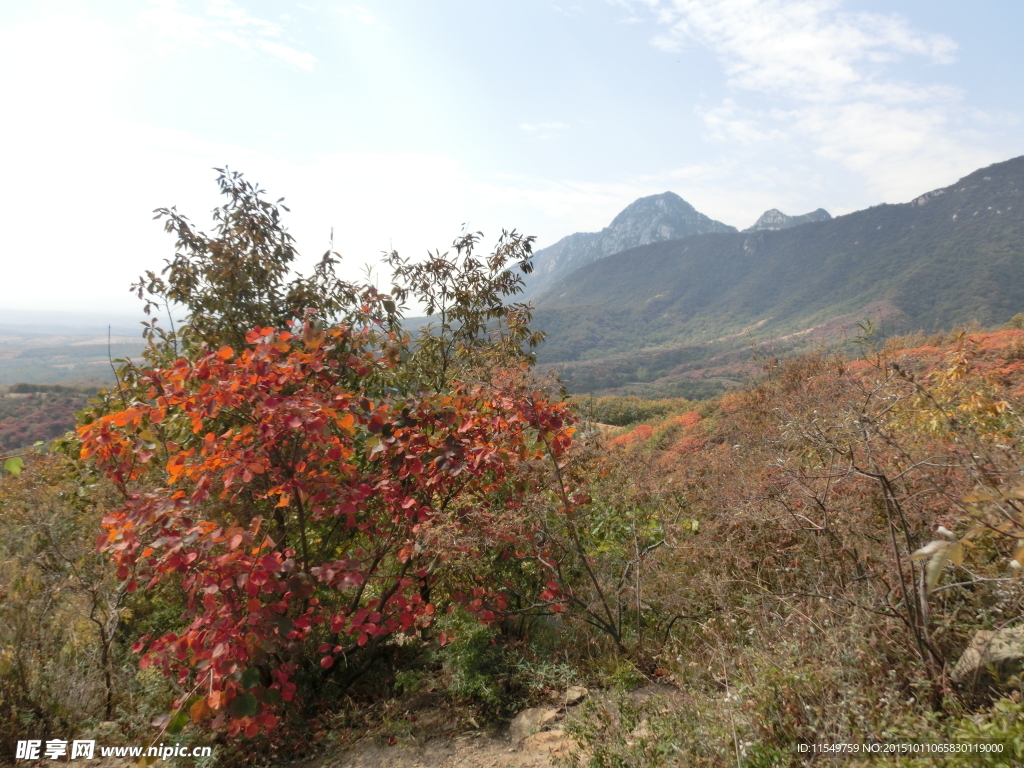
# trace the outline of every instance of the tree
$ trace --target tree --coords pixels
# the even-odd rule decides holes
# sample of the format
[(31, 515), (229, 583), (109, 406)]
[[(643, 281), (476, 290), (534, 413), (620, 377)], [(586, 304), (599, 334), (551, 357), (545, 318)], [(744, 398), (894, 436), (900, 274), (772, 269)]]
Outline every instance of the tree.
[(282, 223), (283, 198), (274, 204), (262, 197), (266, 193), (239, 173), (219, 168), (217, 182), (226, 201), (212, 212), (216, 230), (212, 236), (196, 229), (175, 207), (157, 209), (155, 219), (164, 220), (164, 230), (177, 236), (175, 257), (168, 259), (159, 275), (150, 270), (132, 286), (140, 299), (146, 299), (145, 313), (184, 307), (188, 312), (185, 325), (179, 330), (159, 328), (155, 316), (147, 329), (147, 338), (164, 348), (187, 352), (202, 344), (243, 346), (248, 331), (255, 327), (282, 327), (311, 307), (325, 320), (349, 318), (366, 312), (378, 320), (388, 317), (388, 310), (372, 286), (352, 284), (337, 277), (334, 268), (340, 256), (327, 250), (309, 277), (290, 274), (298, 255), (293, 238)]
[[(98, 547), (110, 554), (129, 592), (178, 578), (187, 601), (180, 630), (136, 642), (143, 666), (157, 665), (183, 689), (172, 723), (211, 720), (213, 726), (252, 735), (276, 725), (281, 703), (296, 699), (298, 674), (340, 684), (364, 671), (375, 651), (394, 636), (428, 628), (439, 606), (458, 602), (485, 621), (496, 619), (508, 604), (503, 585), (469, 579), (459, 564), (514, 557), (516, 548), (543, 553), (530, 520), (503, 504), (522, 462), (566, 452), (573, 430), (569, 408), (531, 380), (520, 343), (529, 337), (521, 309), (505, 310), (503, 299), (522, 285), (505, 267), (509, 259), (529, 259), (529, 239), (506, 233), (486, 265), (471, 257), (475, 238), (457, 240), (455, 258), (434, 254), (426, 271), (393, 256), (400, 303), (370, 287), (353, 287), (335, 279), (328, 256), (314, 279), (284, 280), (294, 252), (277, 210), (236, 174), (221, 174), (221, 187), (230, 200), (218, 213), (219, 238), (196, 233), (182, 216), (164, 209), (181, 250), (165, 269), (167, 280), (152, 275), (137, 289), (165, 302), (180, 301), (190, 310), (184, 329), (166, 332), (152, 322), (147, 367), (125, 369), (126, 387), (80, 433), (82, 459), (96, 465), (119, 489), (123, 502), (105, 517)], [(402, 298), (442, 295), (442, 327), (414, 344), (398, 325)], [(474, 366), (487, 375), (468, 375)]]

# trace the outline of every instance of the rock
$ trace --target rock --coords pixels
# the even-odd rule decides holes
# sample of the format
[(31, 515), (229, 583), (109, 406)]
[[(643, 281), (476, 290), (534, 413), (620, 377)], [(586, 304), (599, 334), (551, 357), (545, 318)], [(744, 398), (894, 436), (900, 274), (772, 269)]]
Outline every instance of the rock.
[(536, 733), (524, 739), (522, 747), (524, 752), (531, 753), (537, 753), (554, 758), (567, 758), (574, 745), (572, 740), (568, 738), (562, 730), (556, 729), (549, 731)]
[(582, 686), (570, 686), (565, 692), (561, 698), (563, 706), (567, 707), (577, 705), (586, 698), (589, 693), (588, 689)]
[(513, 742), (521, 742), (528, 737), (541, 730), (546, 726), (558, 720), (562, 716), (557, 708), (536, 707), (523, 710), (510, 723), (509, 734)]
[(679, 239), (693, 235), (715, 232), (736, 232), (735, 228), (712, 219), (699, 212), (675, 193), (666, 192), (636, 200), (617, 215), (609, 226), (596, 233), (576, 233), (563, 238), (552, 245), (534, 252), (534, 272), (527, 282), (521, 300), (536, 299), (569, 273), (605, 257), (645, 244)]
[(955, 684), (980, 690), (989, 687), (1005, 684), (1009, 677), (1024, 671), (1024, 626), (992, 631), (983, 630), (977, 632), (968, 647), (961, 656), (951, 674), (951, 679)]

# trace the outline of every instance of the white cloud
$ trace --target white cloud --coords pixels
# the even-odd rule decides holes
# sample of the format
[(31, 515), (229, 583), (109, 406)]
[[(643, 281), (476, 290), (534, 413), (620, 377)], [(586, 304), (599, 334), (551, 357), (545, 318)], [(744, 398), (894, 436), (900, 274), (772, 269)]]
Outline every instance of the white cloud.
[(138, 14), (139, 19), (178, 44), (211, 47), (219, 41), (231, 44), (245, 50), (258, 50), (299, 69), (311, 71), (315, 68), (316, 57), (285, 42), (285, 29), (276, 22), (254, 16), (229, 0), (209, 0), (203, 14), (186, 10), (175, 0), (150, 0), (149, 6)]
[(349, 5), (351, 6), (335, 8), (335, 11), (346, 18), (353, 18), (365, 24), (373, 25), (378, 23), (377, 19), (365, 7), (358, 5)]
[(698, 108), (698, 113), (702, 118), (713, 140), (743, 145), (748, 145), (760, 142), (785, 140), (786, 134), (780, 128), (766, 127), (763, 114), (743, 109), (732, 99), (727, 98), (719, 106), (710, 108)]
[(915, 31), (906, 19), (896, 15), (843, 12), (839, 0), (672, 0), (666, 3), (652, 1), (660, 22), (669, 28), (652, 42), (662, 49), (677, 50), (690, 41), (703, 45), (718, 53), (731, 85), (743, 89), (816, 101), (843, 98), (850, 89), (868, 85), (877, 75), (875, 66), (897, 60), (904, 54), (923, 56), (936, 63), (951, 63), (957, 46), (949, 37)]
[(653, 46), (671, 52), (694, 44), (712, 51), (720, 62), (731, 94), (717, 105), (697, 107), (711, 140), (741, 146), (759, 145), (761, 153), (834, 162), (864, 178), (868, 193), (890, 200), (904, 199), (931, 185), (948, 183), (959, 174), (998, 159), (961, 126), (969, 118), (962, 91), (949, 86), (911, 82), (893, 75), (901, 60), (912, 56), (938, 66), (953, 62), (958, 45), (948, 37), (919, 30), (901, 15), (845, 11), (841, 0), (642, 0), (664, 30), (652, 39)]
[(268, 40), (256, 40), (254, 46), (300, 69), (311, 71), (315, 68), (316, 60), (314, 56), (308, 53), (300, 51), (292, 47)]

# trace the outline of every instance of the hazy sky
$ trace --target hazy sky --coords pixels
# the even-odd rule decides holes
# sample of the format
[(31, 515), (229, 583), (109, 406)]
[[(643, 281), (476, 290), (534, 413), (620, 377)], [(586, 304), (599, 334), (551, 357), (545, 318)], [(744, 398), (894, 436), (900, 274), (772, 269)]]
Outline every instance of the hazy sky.
[(836, 215), (879, 203), (905, 201), (987, 164), (1024, 154), (1023, 2), (1011, 0), (966, 3), (947, 0), (587, 0), (580, 2), (437, 0), (258, 2), (245, 0), (57, 1), (0, 3), (0, 307), (128, 312), (138, 304), (126, 289), (134, 278), (172, 254), (173, 245), (150, 211), (171, 204), (204, 224), (217, 200), (212, 167), (229, 164), (289, 203), (291, 226), (310, 262), (327, 248), (331, 229), (351, 276), (389, 247), (414, 257), (451, 242), (465, 221), (492, 241), (504, 226), (537, 235), (540, 248), (574, 231), (597, 231), (634, 198), (671, 189), (713, 218), (743, 228), (769, 207), (797, 214), (822, 206)]

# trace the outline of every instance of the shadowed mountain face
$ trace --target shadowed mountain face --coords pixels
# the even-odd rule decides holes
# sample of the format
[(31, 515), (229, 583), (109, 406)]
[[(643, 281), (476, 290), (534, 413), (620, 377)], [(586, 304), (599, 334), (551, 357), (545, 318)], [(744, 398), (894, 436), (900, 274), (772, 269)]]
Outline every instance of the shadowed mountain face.
[(807, 223), (830, 220), (832, 216), (825, 210), (820, 208), (812, 212), (796, 216), (789, 216), (776, 209), (771, 209), (762, 214), (752, 227), (742, 231), (746, 233), (765, 230), (779, 230)]
[(596, 233), (575, 233), (536, 253), (534, 259), (534, 273), (527, 278), (527, 284), (523, 299), (538, 297), (547, 291), (559, 280), (574, 271), (604, 257), (639, 246), (713, 232), (736, 232), (735, 228), (714, 220), (695, 210), (690, 204), (671, 191), (638, 199), (618, 214), (609, 226)]
[(857, 334), (856, 323), (869, 318), (885, 332), (946, 329), (975, 320), (983, 324), (999, 323), (1024, 310), (1024, 156), (980, 170), (950, 186), (922, 195), (910, 203), (878, 206), (833, 219), (772, 231), (704, 234), (645, 245), (593, 262), (563, 278), (536, 302), (535, 324), (549, 334), (538, 358), (558, 369), (575, 391), (602, 391), (638, 382), (665, 383), (721, 354), (771, 338), (779, 344)]

